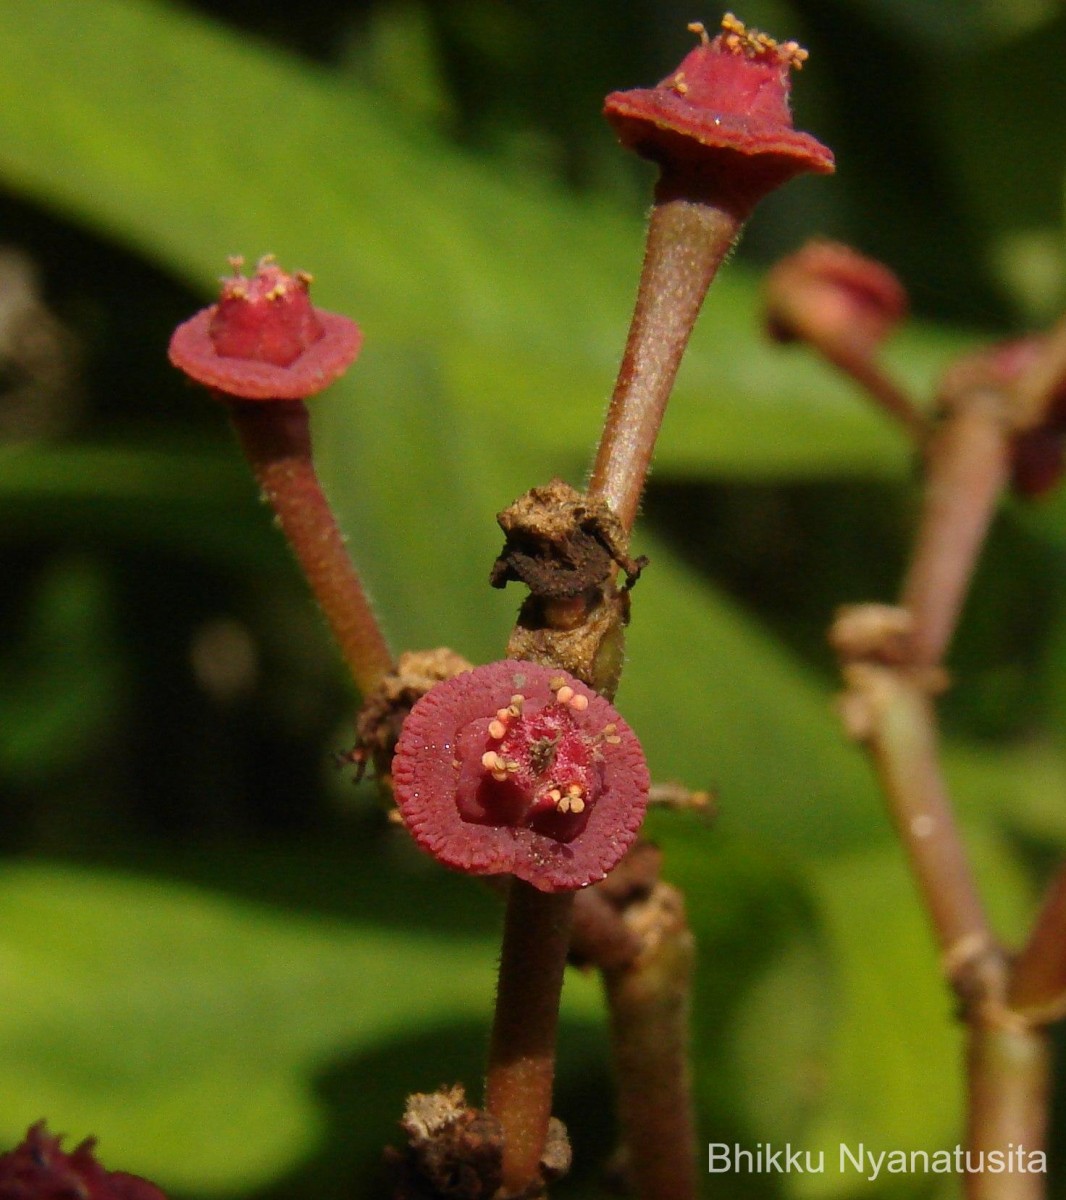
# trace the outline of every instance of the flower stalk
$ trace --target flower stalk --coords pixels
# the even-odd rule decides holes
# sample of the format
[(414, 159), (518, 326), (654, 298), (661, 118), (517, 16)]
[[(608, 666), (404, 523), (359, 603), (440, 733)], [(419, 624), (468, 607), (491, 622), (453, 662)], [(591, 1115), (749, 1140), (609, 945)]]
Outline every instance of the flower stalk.
[(507, 903), (494, 1020), (491, 1034), (485, 1098), (487, 1110), (500, 1121), (503, 1135), (503, 1179), (505, 1195), (518, 1197), (537, 1182), (551, 1114), (559, 1007), (573, 911), (574, 892), (545, 893), (517, 878), (511, 881)]
[(358, 691), (366, 697), (392, 667), (392, 656), (315, 470), (312, 455), (309, 412), (301, 400), (268, 404), (230, 403), (230, 418), (240, 445), (264, 496), (271, 508), (324, 615)]
[(665, 199), (658, 195), (649, 222), (644, 263), (628, 339), (588, 487), (590, 497), (604, 500), (627, 529), (632, 528), (662, 420), (688, 340), (713, 277), (741, 232), (743, 221), (735, 214), (717, 206), (679, 196)]
[(219, 300), (176, 328), (169, 347), (170, 362), (227, 406), (240, 446), (328, 622), (358, 690), (366, 697), (392, 668), (392, 657), (314, 468), (309, 416), (303, 400), (318, 393), (343, 373), (360, 352), (363, 334), (348, 317), (314, 308), (309, 295), (311, 277), (303, 272), (285, 273), (268, 256), (261, 259), (251, 279), (242, 274), (243, 259), (230, 259), (234, 274), (223, 280)]

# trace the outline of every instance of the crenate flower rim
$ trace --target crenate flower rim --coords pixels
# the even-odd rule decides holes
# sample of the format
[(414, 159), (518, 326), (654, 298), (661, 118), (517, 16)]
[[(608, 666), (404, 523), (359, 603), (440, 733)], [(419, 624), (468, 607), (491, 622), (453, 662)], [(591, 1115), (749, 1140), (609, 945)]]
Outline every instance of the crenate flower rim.
[(524, 661), (506, 660), (474, 669), (435, 686), (414, 706), (404, 725), (391, 768), (396, 801), (405, 824), (419, 846), (445, 865), (472, 874), (493, 875), (512, 874), (545, 892), (573, 891), (603, 879), (635, 840), (645, 813), (650, 777), (638, 738), (608, 701), (564, 671)]
[(729, 13), (723, 19), (722, 32), (711, 40), (701, 24), (689, 27), (700, 35), (700, 44), (686, 56), (678, 68), (654, 87), (612, 92), (605, 100), (604, 113), (625, 146), (669, 169), (706, 169), (724, 156), (725, 166), (732, 170), (757, 168), (774, 181), (766, 189), (805, 171), (827, 174), (835, 170), (834, 154), (813, 136), (794, 129), (789, 104), (791, 70), (804, 62), (807, 53), (793, 42), (778, 43), (756, 30), (749, 30)]

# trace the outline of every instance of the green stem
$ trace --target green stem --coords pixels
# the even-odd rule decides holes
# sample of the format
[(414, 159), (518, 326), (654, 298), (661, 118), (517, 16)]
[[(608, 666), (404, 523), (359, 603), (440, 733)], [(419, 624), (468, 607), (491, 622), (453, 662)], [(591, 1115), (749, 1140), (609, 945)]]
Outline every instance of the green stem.
[(278, 522), (323, 612), (360, 693), (366, 696), (392, 667), (392, 658), (380, 627), (345, 546), (344, 539), (319, 482), (313, 465), (308, 411), (302, 401), (278, 401), (247, 403), (231, 401), (228, 408), (237, 437), (262, 491), (277, 516)]
[(500, 1121), (503, 1135), (503, 1182), (505, 1195), (519, 1195), (539, 1178), (539, 1167), (551, 1115), (559, 1004), (570, 934), (574, 893), (545, 893), (516, 878), (511, 881), (506, 912), (494, 1024), (491, 1035), (486, 1090), (486, 1109)]

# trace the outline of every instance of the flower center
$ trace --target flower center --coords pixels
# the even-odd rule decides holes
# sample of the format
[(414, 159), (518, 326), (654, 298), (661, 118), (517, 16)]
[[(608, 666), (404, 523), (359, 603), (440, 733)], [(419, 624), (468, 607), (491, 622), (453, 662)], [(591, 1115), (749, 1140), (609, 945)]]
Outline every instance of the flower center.
[[(308, 291), (310, 276), (302, 272), (287, 274), (266, 258), (259, 263), (254, 277), (248, 279), (238, 273), (224, 281), (221, 295), (209, 328), (209, 334), (216, 353), (223, 357), (245, 359), (287, 367), (324, 336), (325, 331), (311, 304)], [(240, 260), (231, 260), (239, 273)]]
[(582, 726), (589, 700), (561, 680), (549, 700), (535, 704), (519, 693), (512, 696), (510, 704), (489, 718), (477, 718), (458, 730), (457, 761), (461, 766), (455, 801), (462, 819), (471, 823), (529, 828), (565, 844), (581, 833), (605, 784), (601, 744), (616, 734), (612, 725), (593, 735)]

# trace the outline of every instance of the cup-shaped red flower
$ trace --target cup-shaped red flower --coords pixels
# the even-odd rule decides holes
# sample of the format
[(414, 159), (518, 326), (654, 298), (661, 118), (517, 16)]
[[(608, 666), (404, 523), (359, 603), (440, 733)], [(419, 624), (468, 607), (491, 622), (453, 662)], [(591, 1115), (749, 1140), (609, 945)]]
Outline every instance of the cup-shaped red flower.
[(710, 38), (701, 24), (692, 26), (701, 42), (657, 87), (614, 92), (606, 98), (604, 112), (623, 143), (660, 166), (636, 305), (604, 432), (589, 481), (588, 496), (607, 504), (627, 531), (632, 527), (655, 441), (687, 342), (710, 284), (759, 199), (790, 178), (805, 171), (828, 173), (835, 169), (832, 153), (814, 138), (793, 129), (789, 107), (790, 71), (807, 57), (794, 42), (778, 43), (726, 14), (720, 35)]
[(309, 415), (304, 400), (318, 393), (343, 373), (360, 351), (363, 334), (350, 318), (312, 307), (309, 295), (310, 275), (285, 273), (268, 256), (260, 261), (252, 279), (240, 274), (241, 259), (230, 260), (235, 274), (223, 280), (220, 299), (176, 328), (168, 348), (171, 362), (226, 403), (240, 445), (324, 613), (360, 691), (368, 694), (391, 667), (391, 656), (313, 466)]
[(173, 334), (169, 349), (170, 361), (191, 378), (229, 398), (251, 400), (302, 400), (318, 393), (340, 376), (358, 355), (363, 338), (358, 325), (347, 317), (312, 307), (309, 294), (310, 277), (306, 272), (285, 273), (268, 256), (260, 261), (252, 279), (240, 274), (241, 259), (230, 260), (236, 273), (223, 281), (219, 301), (180, 325)]
[(163, 1192), (148, 1180), (123, 1172), (109, 1172), (94, 1158), (94, 1139), (87, 1139), (68, 1154), (61, 1149), (62, 1138), (48, 1134), (44, 1121), (40, 1121), (31, 1127), (22, 1143), (14, 1149), (0, 1156), (0, 1200), (100, 1200), (166, 1200)]
[(433, 687), (413, 708), (401, 733), (392, 768), (396, 802), (410, 832), (421, 847), (446, 865), (473, 874), (513, 874), (545, 892), (572, 891), (604, 878), (635, 839), (645, 811), (650, 780), (642, 749), (635, 734), (605, 699), (565, 672), (528, 662), (507, 660), (483, 666)]
[(606, 97), (604, 112), (624, 144), (660, 165), (667, 188), (713, 195), (718, 204), (730, 204), (744, 217), (763, 195), (802, 172), (831, 173), (834, 169), (834, 155), (811, 135), (794, 130), (790, 108), (790, 71), (801, 66), (808, 54), (793, 41), (780, 43), (726, 14), (719, 34), (712, 39), (700, 23), (689, 27), (700, 36), (700, 44), (685, 57), (678, 68), (654, 87), (615, 92)]

